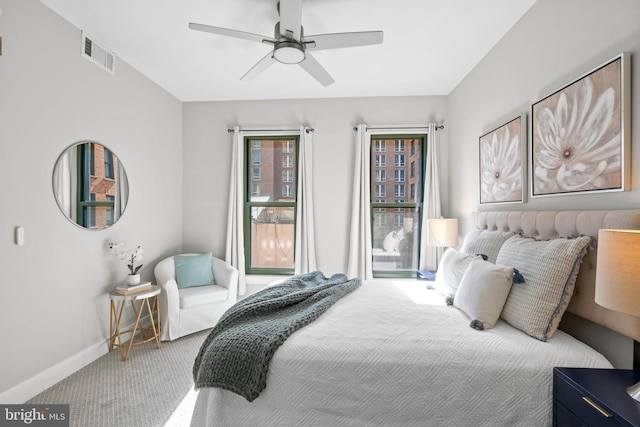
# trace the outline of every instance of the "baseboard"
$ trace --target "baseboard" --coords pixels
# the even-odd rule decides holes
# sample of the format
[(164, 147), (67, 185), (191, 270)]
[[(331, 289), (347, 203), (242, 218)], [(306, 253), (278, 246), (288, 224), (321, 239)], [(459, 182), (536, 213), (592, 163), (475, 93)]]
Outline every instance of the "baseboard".
[[(0, 393), (0, 403), (5, 404), (21, 404), (32, 398), (92, 362), (109, 352), (109, 339), (107, 338), (64, 360), (17, 385), (6, 391)], [(132, 330), (135, 322), (131, 322), (129, 325), (121, 326), (121, 330)], [(143, 324), (148, 322), (148, 315), (141, 318)]]
[(102, 356), (108, 352), (108, 341), (101, 341), (43, 371), (36, 375), (6, 391), (0, 393), (0, 401), (4, 404), (21, 404), (25, 402), (73, 373)]

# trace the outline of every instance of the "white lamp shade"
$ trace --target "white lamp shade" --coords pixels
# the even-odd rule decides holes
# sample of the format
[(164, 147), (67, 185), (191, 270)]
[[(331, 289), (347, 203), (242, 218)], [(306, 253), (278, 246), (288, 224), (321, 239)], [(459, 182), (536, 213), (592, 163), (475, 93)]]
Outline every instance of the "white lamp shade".
[(452, 247), (458, 245), (458, 220), (454, 218), (442, 218), (438, 219), (430, 219), (427, 221), (428, 231), (428, 245), (440, 247)]
[(601, 229), (598, 234), (595, 302), (603, 307), (620, 312), (640, 317), (640, 230), (625, 230)]

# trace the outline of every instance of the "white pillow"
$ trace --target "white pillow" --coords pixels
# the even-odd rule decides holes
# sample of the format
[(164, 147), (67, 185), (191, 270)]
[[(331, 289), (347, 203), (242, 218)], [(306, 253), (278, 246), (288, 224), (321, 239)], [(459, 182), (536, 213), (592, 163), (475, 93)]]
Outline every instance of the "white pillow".
[(482, 259), (480, 256), (476, 255), (462, 253), (453, 248), (448, 248), (443, 255), (437, 270), (435, 280), (433, 284), (434, 288), (447, 297), (453, 297), (456, 293), (460, 282), (468, 266), (473, 259)]
[(493, 328), (498, 319), (506, 301), (512, 286), (513, 268), (500, 266), (478, 258), (471, 261), (461, 280), (453, 301), (454, 306), (460, 309), (472, 319), (470, 326), (476, 329), (481, 330)]

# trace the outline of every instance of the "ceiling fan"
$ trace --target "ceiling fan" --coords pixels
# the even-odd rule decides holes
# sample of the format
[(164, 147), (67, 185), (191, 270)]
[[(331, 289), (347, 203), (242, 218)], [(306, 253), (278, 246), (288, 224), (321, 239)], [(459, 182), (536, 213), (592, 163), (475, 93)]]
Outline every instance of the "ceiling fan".
[(383, 38), (383, 31), (375, 31), (336, 33), (306, 36), (301, 25), (301, 0), (279, 0), (278, 5), (280, 21), (275, 24), (274, 38), (253, 33), (189, 22), (189, 29), (253, 41), (273, 46), (273, 50), (259, 61), (240, 79), (249, 81), (264, 71), (276, 61), (285, 64), (297, 64), (324, 86), (334, 83), (334, 79), (330, 75), (311, 54), (309, 51), (382, 44)]

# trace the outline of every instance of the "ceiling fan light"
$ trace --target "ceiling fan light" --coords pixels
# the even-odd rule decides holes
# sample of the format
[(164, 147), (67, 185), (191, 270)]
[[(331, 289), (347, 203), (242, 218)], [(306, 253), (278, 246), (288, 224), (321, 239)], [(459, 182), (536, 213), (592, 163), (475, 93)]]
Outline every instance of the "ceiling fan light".
[(273, 55), (275, 59), (279, 62), (286, 64), (297, 64), (303, 61), (305, 57), (304, 49), (301, 45), (295, 42), (289, 41), (284, 41), (276, 44)]

